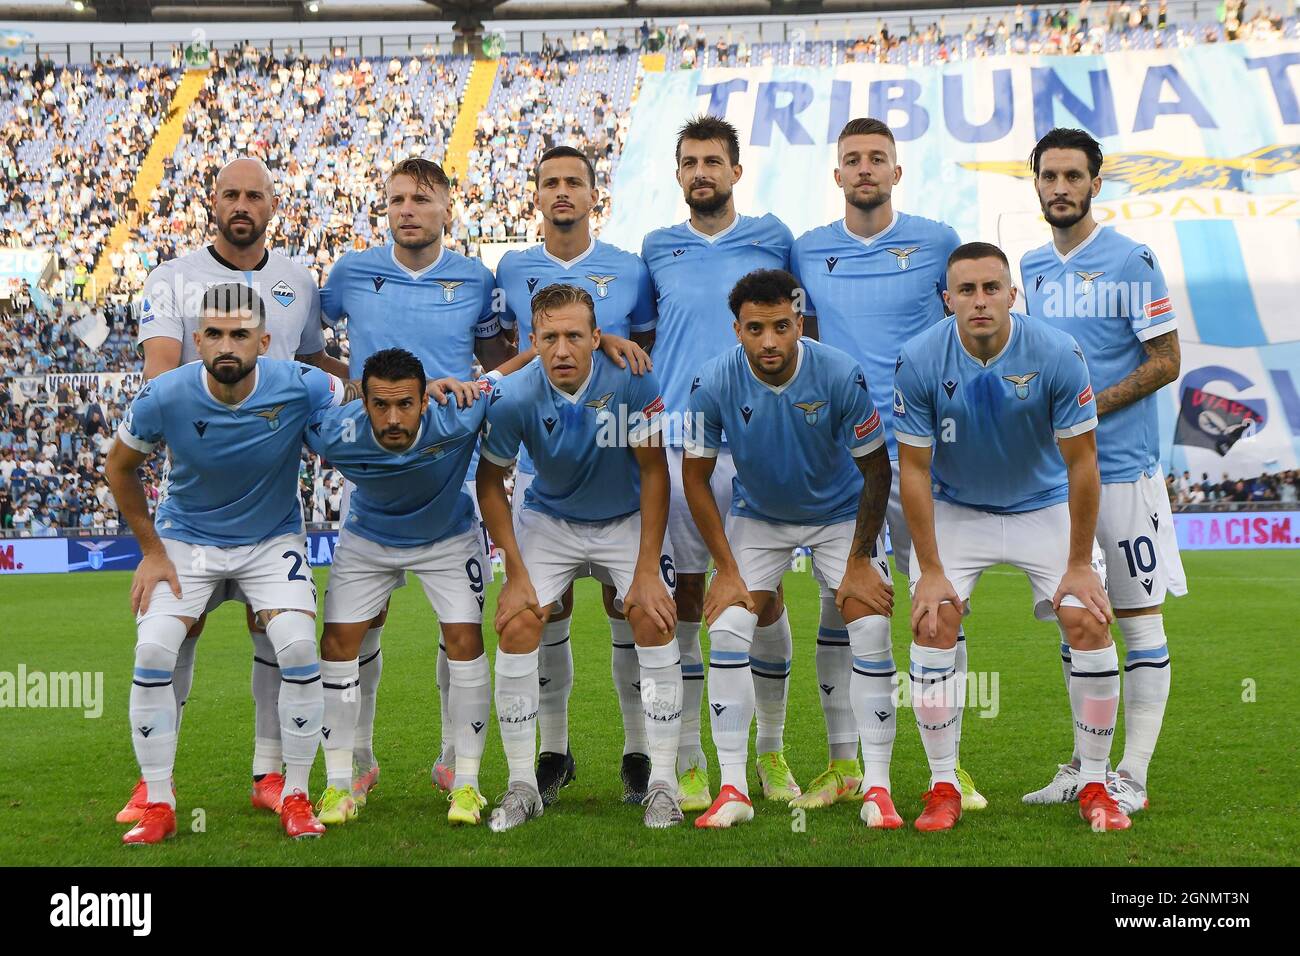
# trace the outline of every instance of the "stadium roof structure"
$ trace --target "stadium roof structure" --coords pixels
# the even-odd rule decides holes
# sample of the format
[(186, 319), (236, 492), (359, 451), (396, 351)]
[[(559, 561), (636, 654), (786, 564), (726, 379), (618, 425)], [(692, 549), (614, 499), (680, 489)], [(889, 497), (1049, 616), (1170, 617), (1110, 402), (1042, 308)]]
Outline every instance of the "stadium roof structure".
[(772, 16), (841, 15), (866, 12), (895, 13), (916, 10), (958, 10), (1009, 6), (1005, 3), (958, 0), (922, 0), (913, 3), (896, 0), (675, 0), (80, 0), (0, 0), (0, 19), (126, 23), (335, 20), (453, 21), (463, 33), (480, 29), (484, 21), (573, 20), (606, 21), (618, 19), (667, 19), (727, 16)]

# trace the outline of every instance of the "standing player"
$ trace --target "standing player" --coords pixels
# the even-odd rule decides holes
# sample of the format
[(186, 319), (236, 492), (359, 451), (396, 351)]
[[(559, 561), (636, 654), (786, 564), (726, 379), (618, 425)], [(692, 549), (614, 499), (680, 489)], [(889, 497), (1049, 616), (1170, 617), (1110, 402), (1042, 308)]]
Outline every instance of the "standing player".
[[(1128, 815), (1147, 807), (1147, 772), (1158, 738), (1169, 693), (1170, 667), (1162, 614), (1166, 593), (1182, 596), (1187, 589), (1159, 459), (1159, 427), (1155, 392), (1179, 376), (1180, 354), (1177, 325), (1164, 276), (1151, 250), (1096, 222), (1089, 207), (1101, 188), (1102, 150), (1096, 140), (1082, 130), (1053, 129), (1036, 144), (1031, 161), (1041, 209), (1052, 230), (1052, 241), (1022, 258), (1021, 273), (1028, 313), (1075, 336), (1093, 371), (1099, 420), (1097, 444), (1102, 486), (1096, 536), (1105, 556), (1110, 596), (1126, 650), (1124, 687), (1125, 747), (1117, 772), (1108, 777), (1108, 789)], [(1068, 802), (1076, 797), (1080, 781), (1079, 734), (1075, 731), (1075, 753), (1046, 788), (1023, 796), (1026, 803)], [(1063, 640), (1061, 650), (1067, 690), (1071, 683), (1072, 654)]]
[[(267, 248), (266, 228), (279, 209), (268, 167), (256, 158), (236, 158), (222, 167), (214, 181), (211, 212), (218, 232), (209, 246), (159, 265), (148, 275), (143, 288), (138, 337), (144, 356), (144, 381), (199, 358), (194, 339), (202, 295), (212, 285), (235, 282), (251, 286), (265, 303), (270, 359), (295, 359), (344, 377), (347, 368), (325, 354), (317, 282), (304, 266)], [(255, 710), (252, 805), (277, 811), (283, 782), (277, 697), (282, 679), (269, 637), (256, 623), (251, 608), (246, 607), (247, 624), (253, 646), (252, 685)], [(215, 589), (211, 605), (201, 615), (179, 651), (171, 686), (181, 715), (192, 683), (196, 639), (202, 633), (207, 612), (238, 595), (223, 586)], [(145, 787), (142, 779), (117, 817), (118, 822), (135, 822), (144, 813)]]
[[(506, 294), (502, 325), (515, 331), (519, 345), (526, 347), (531, 331), (531, 300), (536, 290), (561, 283), (585, 289), (592, 295), (603, 344), (630, 336), (634, 344), (648, 349), (652, 342), (655, 322), (654, 295), (646, 267), (639, 257), (591, 237), (589, 216), (598, 198), (594, 169), (585, 155), (572, 147), (558, 146), (543, 153), (536, 166), (537, 205), (546, 224), (544, 243), (522, 251), (507, 252), (497, 268), (497, 284)], [(562, 609), (553, 613), (544, 628), (539, 653), (540, 680), (538, 786), (547, 806), (573, 777), (576, 768), (568, 743), (568, 701), (573, 685), (573, 663), (569, 632), (574, 597), (571, 588), (563, 596)], [(614, 606), (615, 592), (610, 582), (602, 581), (602, 591), (612, 637), (612, 672), (622, 714), (625, 738), (621, 772), (624, 802), (639, 804), (645, 797), (650, 773), (640, 691), (640, 671), (630, 624)], [(519, 458), (511, 501), (517, 516), (533, 474), (533, 463), (525, 451)]]
[[(752, 217), (737, 215), (732, 189), (742, 176), (738, 135), (731, 123), (703, 114), (682, 126), (676, 139), (677, 179), (691, 213), (687, 222), (653, 231), (645, 237), (641, 254), (651, 274), (657, 298), (658, 316), (653, 354), (662, 376), (667, 418), (668, 460), (673, 474), (669, 528), (677, 569), (677, 637), (682, 654), (685, 691), (678, 771), (684, 810), (706, 810), (712, 803), (706, 761), (700, 743), (699, 722), (704, 676), (699, 637), (709, 550), (693, 520), (682, 490), (681, 418), (687, 410), (690, 386), (703, 364), (734, 346), (734, 331), (726, 320), (728, 292), (742, 276), (759, 269), (789, 269), (792, 234), (773, 214)], [(782, 741), (792, 648), (788, 619), (780, 590), (759, 619), (752, 648), (758, 730), (758, 772), (766, 798), (788, 800), (799, 795), (799, 788), (785, 760)], [(729, 507), (734, 470), (730, 451), (724, 446), (716, 457), (712, 483), (719, 510)]]
[[(596, 353), (600, 339), (592, 296), (576, 286), (554, 285), (533, 297), (531, 340), (540, 358), (499, 384), (491, 396), (477, 486), (482, 514), (493, 539), (505, 555), (506, 579), (499, 596), (495, 624), (500, 637), (496, 667), (496, 707), (509, 770), (509, 787), (489, 821), (494, 832), (512, 829), (543, 812), (534, 766), (539, 699), (538, 646), (551, 606), (586, 568), (601, 569), (612, 579), (634, 635), (641, 671), (641, 696), (651, 766), (643, 820), (649, 828), (671, 827), (682, 821), (675, 775), (682, 702), (682, 679), (672, 598), (673, 562), (663, 547), (668, 508), (668, 468), (658, 438), (664, 404), (653, 374), (637, 376)], [(534, 462), (535, 476), (514, 526), (503, 481), (522, 443)]]
[[(320, 295), (325, 321), (335, 324), (346, 317), (351, 379), (361, 378), (366, 359), (382, 349), (404, 348), (416, 356), (430, 377), (466, 379), (476, 359), (485, 370), (494, 370), (515, 353), (513, 346), (501, 329), (493, 298), (495, 279), (483, 263), (443, 247), (442, 238), (452, 213), (449, 181), (440, 165), (415, 156), (395, 163), (386, 184), (386, 203), (392, 243), (344, 254), (331, 269)], [(356, 796), (363, 797), (379, 778), (373, 745), (375, 703), (383, 664), (381, 641), (387, 606), (372, 621), (360, 648), (360, 708), (355, 741), (358, 768)], [(443, 751), (434, 764), (434, 778), (448, 790), (452, 781), (450, 691), (451, 677), (444, 640), (439, 643), (438, 681), (443, 731)], [(484, 570), (491, 575), (484, 541)]]
[[(848, 122), (838, 135), (838, 164), (833, 176), (845, 199), (844, 218), (806, 233), (793, 245), (792, 268), (805, 294), (804, 308), (812, 337), (845, 351), (862, 365), (883, 421), (889, 457), (896, 462), (898, 454), (891, 415), (894, 362), (904, 343), (944, 318), (947, 256), (961, 243), (956, 232), (947, 224), (894, 210), (891, 192), (903, 177), (890, 127), (877, 119), (857, 118)], [(823, 584), (816, 662), (830, 753), (828, 770), (815, 778), (794, 805), (806, 809), (828, 806), (837, 801), (855, 799), (863, 777), (857, 758), (857, 735), (849, 700), (851, 661), (850, 639), (828, 588)], [(896, 566), (905, 576), (908, 572), (910, 540), (901, 505), (895, 467), (887, 518)], [(959, 769), (965, 809), (982, 809), (986, 804), (966, 772)], [(966, 672), (966, 644), (959, 630), (957, 671)]]
[[(217, 587), (232, 580), (249, 602), (272, 643), (284, 685), (277, 697), (286, 773), (279, 814), (290, 837), (318, 836), (324, 829), (311, 812), (307, 779), (318, 747), (324, 702), (315, 639), (316, 591), (308, 562), (297, 479), (303, 428), (313, 412), (340, 403), (345, 387), (336, 377), (299, 363), (260, 358), (270, 345), (262, 299), (245, 284), (231, 283), (212, 287), (202, 297), (196, 342), (201, 360), (163, 374), (140, 389), (120, 430), (107, 462), (110, 486), (144, 555), (133, 579), (132, 602), (138, 633), (130, 708), (133, 743), (147, 791), (145, 811), (123, 839), (126, 844), (156, 843), (176, 833), (173, 779), (179, 710), (171, 686), (178, 651)], [(152, 522), (137, 470), (162, 440), (172, 455), (171, 487)]]
[(481, 624), (485, 585), (481, 541), (464, 481), (488, 404), (484, 400), (461, 409), (453, 399), (441, 406), (428, 400), (424, 367), (414, 355), (404, 349), (384, 349), (366, 359), (361, 380), (363, 400), (319, 412), (310, 420), (304, 436), (308, 445), (355, 484), (335, 551), (325, 601), (325, 626), (321, 644), (321, 668), (325, 694), (324, 741), (328, 785), (316, 810), (323, 824), (341, 824), (355, 817), (366, 793), (353, 794), (354, 741), (359, 710), (359, 649), (373, 618), (381, 612), (393, 590), (404, 585), (407, 570), (417, 575), (436, 614), (450, 658), (451, 683), (448, 706), (453, 721), (449, 733), (456, 743), (456, 770), (448, 819), (453, 823), (478, 824), (485, 801), (479, 792), (478, 777), (489, 714), (489, 667), (484, 653)]
[[(855, 661), (851, 700), (873, 784), (866, 794), (860, 816), (871, 827), (895, 828), (902, 825), (890, 798), (888, 773), (895, 727), (890, 636), (893, 591), (881, 536), (891, 479), (881, 420), (872, 403), (862, 368), (846, 353), (802, 337), (797, 279), (782, 270), (760, 270), (743, 277), (728, 298), (740, 345), (705, 364), (692, 387), (683, 472), (686, 497), (717, 568), (704, 605), (710, 629), (709, 703), (722, 778), (718, 798), (695, 826), (723, 828), (753, 819), (746, 778), (748, 736), (755, 709), (755, 688), (750, 673), (750, 649), (759, 615), (772, 602), (794, 548), (809, 546), (846, 619)], [(737, 476), (725, 528), (709, 482), (725, 434), (732, 452)]]
[(951, 829), (963, 813), (955, 767), (958, 759), (957, 714), (962, 706), (962, 680), (955, 672), (956, 632), (980, 574), (1002, 562), (1024, 569), (1030, 580), (1038, 618), (1058, 621), (1072, 650), (1074, 669), (1070, 695), (1074, 721), (1083, 736), (1080, 811), (1095, 829), (1124, 829), (1131, 824), (1105, 789), (1105, 772), (1115, 721), (1119, 687), (1117, 655), (1107, 628), (1110, 613), (1103, 585), (1091, 565), (1099, 487), (1095, 440), (1095, 404), (1084, 357), (1071, 336), (1010, 310), (1017, 296), (1005, 255), (995, 245), (969, 242), (950, 255), (945, 301), (956, 314), (910, 341), (899, 354), (893, 402), (895, 434), (900, 446), (901, 493), (914, 548), (909, 572), (913, 596), (910, 672), (913, 705), (931, 773), (924, 811), (914, 825), (924, 831)]

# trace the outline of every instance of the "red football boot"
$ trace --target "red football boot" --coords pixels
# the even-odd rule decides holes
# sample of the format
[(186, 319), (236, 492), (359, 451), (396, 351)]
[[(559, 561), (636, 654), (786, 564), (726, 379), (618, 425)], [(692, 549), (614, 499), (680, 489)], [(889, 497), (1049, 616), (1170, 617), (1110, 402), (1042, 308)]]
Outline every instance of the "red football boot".
[(164, 803), (150, 803), (145, 805), (144, 810), (138, 823), (123, 836), (123, 844), (128, 845), (156, 844), (174, 836), (176, 832), (175, 809)]
[(864, 796), (859, 818), (870, 828), (895, 829), (902, 827), (904, 822), (896, 810), (889, 791), (882, 787), (871, 787)]
[(321, 836), (327, 828), (315, 817), (309, 798), (300, 791), (296, 790), (292, 793), (283, 797), (279, 811), (283, 828), (288, 836), (295, 839)]
[(950, 830), (960, 818), (962, 813), (960, 791), (950, 783), (940, 782), (923, 795), (925, 810), (914, 822), (916, 829), (925, 832)]
[(260, 780), (254, 779), (252, 788), (251, 803), (254, 808), (268, 810), (276, 813), (280, 812), (284, 778), (282, 774), (273, 772), (264, 775)]
[(1084, 786), (1078, 796), (1079, 809), (1082, 819), (1089, 823), (1094, 831), (1123, 830), (1131, 826), (1131, 819), (1121, 811), (1116, 801), (1107, 791), (1103, 783), (1093, 782)]

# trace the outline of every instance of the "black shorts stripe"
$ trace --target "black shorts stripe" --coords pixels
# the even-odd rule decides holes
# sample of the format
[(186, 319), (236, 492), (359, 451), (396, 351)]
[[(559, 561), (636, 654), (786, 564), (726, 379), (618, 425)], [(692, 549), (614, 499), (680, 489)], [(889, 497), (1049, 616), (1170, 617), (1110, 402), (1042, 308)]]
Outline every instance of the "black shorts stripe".
[(1169, 666), (1170, 662), (1168, 658), (1160, 662), (1144, 661), (1140, 661), (1130, 665), (1125, 665), (1124, 671), (1128, 672), (1140, 667), (1144, 667), (1161, 668)]
[(1071, 670), (1071, 677), (1092, 678), (1100, 678), (1115, 677), (1119, 676), (1119, 671), (1115, 670), (1102, 672), (1079, 672)]
[(373, 654), (359, 661), (359, 667), (367, 665), (378, 657), (382, 652), (382, 648), (376, 650)]
[(283, 682), (292, 683), (300, 685), (307, 685), (321, 680), (319, 673), (318, 675), (304, 679), (296, 679), (282, 676), (281, 679)]

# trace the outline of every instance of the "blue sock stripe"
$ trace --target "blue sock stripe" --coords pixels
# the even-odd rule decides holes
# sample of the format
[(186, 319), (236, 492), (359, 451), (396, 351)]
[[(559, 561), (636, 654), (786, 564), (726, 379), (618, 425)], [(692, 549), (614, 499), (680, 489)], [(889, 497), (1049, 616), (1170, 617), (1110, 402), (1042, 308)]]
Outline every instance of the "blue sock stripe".
[(290, 667), (281, 667), (282, 677), (300, 678), (318, 675), (320, 671), (320, 666), (318, 662), (309, 664)]
[(705, 672), (705, 667), (703, 663), (682, 663), (681, 668), (683, 675), (696, 675), (703, 676)]
[(1126, 653), (1125, 659), (1126, 663), (1131, 663), (1138, 660), (1160, 660), (1168, 657), (1167, 644), (1162, 644), (1160, 647), (1147, 650), (1131, 650)]
[(933, 674), (941, 674), (953, 672), (955, 669), (955, 665), (947, 667), (929, 667), (923, 665), (919, 666), (914, 662), (911, 663), (911, 671), (922, 675)]
[(849, 637), (847, 629), (843, 628), (839, 628), (819, 627), (818, 632), (819, 642), (826, 643), (845, 644), (849, 644)]
[(134, 669), (134, 677), (143, 680), (171, 680), (173, 676), (173, 672), (169, 670), (150, 669), (138, 667)]
[(750, 658), (748, 652), (744, 651), (730, 651), (714, 649), (710, 649), (710, 662), (748, 662)]
[(759, 659), (750, 655), (749, 660), (750, 664), (753, 668), (781, 674), (788, 674), (791, 667), (791, 661), (768, 661)]
[(853, 657), (853, 666), (864, 670), (894, 672), (895, 665), (892, 659), (888, 659), (881, 661), (871, 660)]

